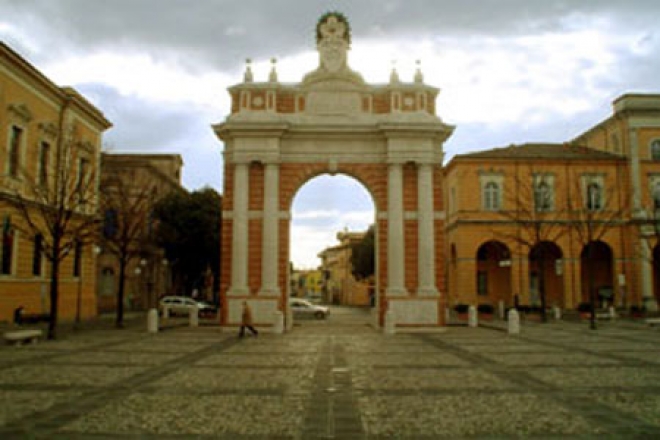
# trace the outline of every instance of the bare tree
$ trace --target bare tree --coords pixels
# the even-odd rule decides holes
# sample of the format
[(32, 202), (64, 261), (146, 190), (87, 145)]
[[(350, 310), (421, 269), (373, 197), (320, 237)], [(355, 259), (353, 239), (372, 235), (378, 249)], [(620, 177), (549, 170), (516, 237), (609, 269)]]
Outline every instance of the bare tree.
[(101, 237), (102, 248), (115, 256), (119, 265), (119, 279), (116, 306), (116, 327), (123, 327), (123, 320), (126, 273), (126, 269), (133, 260), (140, 257), (144, 251), (152, 246), (148, 231), (151, 218), (151, 208), (153, 204), (151, 186), (133, 181), (128, 181), (126, 177), (122, 178), (115, 173), (104, 173), (101, 184), (104, 189), (101, 199), (101, 210), (104, 220)]
[(12, 200), (24, 221), (24, 227), (28, 236), (41, 238), (40, 248), (50, 265), (50, 317), (48, 329), (48, 339), (55, 339), (58, 319), (58, 310), (60, 271), (60, 264), (72, 251), (76, 253), (75, 271), (80, 271), (82, 249), (95, 241), (98, 231), (99, 219), (97, 213), (97, 185), (98, 165), (94, 146), (81, 141), (77, 128), (72, 122), (65, 123), (65, 111), (61, 111), (58, 127), (52, 129), (58, 133), (54, 152), (40, 152), (55, 160), (43, 160), (36, 171), (22, 166), (19, 171), (21, 184), (14, 192)]
[(514, 175), (514, 185), (505, 192), (505, 198), (510, 209), (500, 211), (500, 214), (515, 226), (511, 232), (496, 232), (497, 235), (517, 244), (519, 249), (525, 250), (520, 255), (525, 258), (532, 258), (538, 263), (539, 277), (539, 295), (541, 303), (541, 318), (543, 322), (547, 322), (546, 306), (546, 284), (545, 273), (551, 250), (550, 245), (554, 243), (567, 233), (567, 226), (564, 220), (564, 211), (556, 207), (553, 175), (546, 172), (537, 172), (532, 165), (522, 177), (518, 173)]
[(606, 189), (602, 177), (594, 174), (587, 174), (579, 175), (575, 174), (571, 180), (573, 190), (568, 192), (567, 202), (570, 225), (573, 235), (587, 252), (586, 258), (587, 288), (590, 310), (590, 328), (596, 330), (596, 301), (594, 256), (594, 245), (603, 239), (608, 232), (615, 228), (623, 226), (626, 222), (628, 210), (627, 202), (617, 196), (616, 188), (611, 186)]

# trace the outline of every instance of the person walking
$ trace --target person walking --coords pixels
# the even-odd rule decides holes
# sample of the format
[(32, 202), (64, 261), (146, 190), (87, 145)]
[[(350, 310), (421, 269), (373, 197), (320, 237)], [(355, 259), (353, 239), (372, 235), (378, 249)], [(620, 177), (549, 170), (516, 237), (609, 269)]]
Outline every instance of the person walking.
[(239, 333), (239, 337), (242, 338), (245, 333), (245, 328), (249, 329), (255, 336), (258, 336), (258, 332), (253, 326), (253, 321), (252, 312), (250, 307), (247, 301), (243, 301), (243, 308), (241, 325)]

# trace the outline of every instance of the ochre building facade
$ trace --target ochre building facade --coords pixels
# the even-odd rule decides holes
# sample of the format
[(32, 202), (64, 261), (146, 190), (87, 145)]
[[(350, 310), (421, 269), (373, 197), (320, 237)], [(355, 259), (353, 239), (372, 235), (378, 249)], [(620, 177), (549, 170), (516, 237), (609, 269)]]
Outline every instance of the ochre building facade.
[(456, 156), (446, 165), (445, 177), (447, 204), (446, 243), (449, 306), (491, 304), (540, 306), (543, 287), (547, 307), (576, 308), (582, 303), (588, 303), (592, 291), (598, 307), (644, 307), (649, 311), (655, 311), (660, 297), (660, 221), (660, 94), (628, 94), (614, 100), (612, 116), (565, 144), (527, 144)]
[[(26, 224), (26, 218), (19, 209), (18, 198), (32, 204), (29, 210), (34, 219), (39, 219), (38, 210), (49, 200), (53, 200), (53, 190), (63, 178), (70, 184), (64, 192), (74, 197), (65, 205), (76, 211), (72, 221), (83, 216), (95, 215), (98, 198), (98, 171), (103, 132), (111, 126), (103, 114), (72, 88), (57, 86), (4, 43), (0, 43), (0, 220), (2, 224), (2, 245), (0, 249), (0, 321), (11, 321), (13, 310), (22, 304), (27, 314), (48, 314), (50, 310), (50, 298), (49, 293), (51, 268), (43, 252), (47, 236), (34, 235), (34, 230)], [(83, 319), (97, 314), (96, 298), (95, 255), (91, 245), (77, 246), (62, 260), (60, 268), (58, 314), (63, 320), (72, 319), (78, 314)], [(77, 197), (84, 198), (86, 204), (77, 203)], [(84, 194), (76, 192), (75, 188), (84, 188)]]

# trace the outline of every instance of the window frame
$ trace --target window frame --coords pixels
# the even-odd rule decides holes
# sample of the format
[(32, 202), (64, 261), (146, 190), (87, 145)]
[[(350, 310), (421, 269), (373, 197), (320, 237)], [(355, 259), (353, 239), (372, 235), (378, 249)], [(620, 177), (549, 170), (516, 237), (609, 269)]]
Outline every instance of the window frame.
[(652, 139), (649, 144), (649, 153), (651, 160), (656, 161), (660, 161), (660, 138), (655, 138), (657, 139)]

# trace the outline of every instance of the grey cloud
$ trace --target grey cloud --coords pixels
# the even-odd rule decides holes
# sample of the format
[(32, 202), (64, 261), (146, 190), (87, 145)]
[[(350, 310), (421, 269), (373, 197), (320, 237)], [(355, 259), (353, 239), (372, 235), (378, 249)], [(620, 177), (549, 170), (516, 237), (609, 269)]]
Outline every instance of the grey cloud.
[[(55, 38), (45, 56), (58, 56), (59, 50), (105, 46), (128, 49), (135, 46), (149, 47), (156, 55), (181, 57), (180, 62), (191, 66), (212, 64), (217, 68), (237, 68), (245, 57), (264, 58), (314, 48), (314, 27), (319, 16), (328, 10), (328, 3), (317, 0), (283, 0), (273, 1), (245, 0), (238, 2), (231, 0), (208, 0), (191, 2), (187, 0), (115, 0), (106, 2), (81, 0), (10, 0), (7, 17), (18, 23), (30, 23), (36, 32), (47, 32)], [(352, 26), (355, 42), (362, 38), (408, 36), (412, 38), (440, 35), (501, 35), (534, 32), (562, 28), (567, 17), (581, 14), (587, 17), (596, 15), (624, 17), (631, 26), (651, 25), (660, 14), (660, 2), (643, 0), (617, 1), (613, 0), (577, 1), (482, 0), (478, 2), (423, 0), (369, 0), (357, 1), (339, 0), (333, 6), (347, 15)]]

